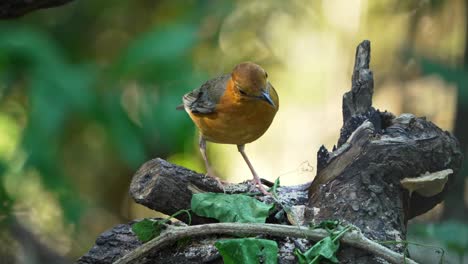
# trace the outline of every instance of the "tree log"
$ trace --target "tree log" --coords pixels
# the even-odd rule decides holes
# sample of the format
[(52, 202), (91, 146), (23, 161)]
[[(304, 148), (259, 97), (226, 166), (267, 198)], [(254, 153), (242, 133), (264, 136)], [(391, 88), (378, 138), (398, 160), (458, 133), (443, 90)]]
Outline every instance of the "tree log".
[[(273, 201), (272, 197), (257, 196), (261, 200), (276, 204), (276, 212), (266, 222), (276, 224), (306, 225), (328, 219), (336, 219), (356, 226), (365, 237), (374, 240), (404, 240), (406, 236), (406, 227), (408, 219), (428, 211), (441, 201), (447, 190), (446, 181), (452, 181), (460, 168), (462, 157), (457, 140), (449, 133), (443, 131), (424, 118), (417, 118), (409, 113), (397, 117), (387, 112), (381, 112), (372, 107), (373, 75), (369, 68), (370, 58), (370, 41), (363, 41), (357, 48), (351, 90), (343, 96), (343, 125), (337, 145), (331, 153), (322, 145), (317, 156), (317, 174), (312, 183), (295, 186), (278, 188), (279, 199)], [(130, 193), (137, 203), (170, 215), (180, 210), (189, 208), (192, 194), (202, 192), (222, 192), (213, 179), (159, 159), (146, 162), (133, 178)], [(163, 248), (152, 252), (150, 243), (139, 248), (127, 226), (123, 232), (121, 227), (103, 234), (90, 252), (77, 262), (90, 264), (85, 259), (104, 260), (96, 263), (108, 263), (127, 254), (130, 246), (138, 249), (131, 254), (131, 259), (139, 263), (217, 263), (222, 261), (212, 244), (220, 237), (211, 235), (193, 239), (183, 246)], [(366, 247), (349, 244), (341, 249), (338, 256), (341, 263), (389, 263)], [(280, 245), (279, 263), (295, 263), (293, 252), (294, 248), (306, 249), (314, 241), (291, 237), (274, 238)], [(247, 192), (251, 186), (247, 183), (226, 186), (225, 192), (230, 193)], [(194, 216), (192, 224), (207, 224), (215, 220)], [(400, 257), (404, 250), (402, 245), (385, 246)], [(262, 233), (260, 229), (255, 234), (269, 237), (270, 232)], [(124, 241), (114, 242), (115, 237), (124, 237)], [(205, 232), (209, 225), (202, 225), (199, 229)], [(180, 220), (187, 222), (186, 216), (181, 216)], [(171, 239), (171, 231), (165, 234)]]
[[(150, 208), (168, 215), (171, 215), (182, 209), (190, 209), (192, 195), (196, 193), (209, 192), (224, 192), (217, 184), (216, 180), (183, 167), (172, 164), (162, 159), (157, 158), (147, 162), (135, 173), (130, 186), (130, 195), (136, 202)], [(310, 184), (302, 184), (304, 185), (282, 187), (278, 188), (278, 192), (279, 200), (288, 206), (303, 205), (307, 204), (307, 190)], [(250, 182), (235, 184), (229, 184), (225, 186), (226, 193), (245, 193), (252, 189)], [(213, 223), (216, 220), (192, 215), (191, 224)], [(187, 215), (180, 215), (178, 219), (188, 224), (188, 219)], [(262, 197), (263, 200), (272, 203), (271, 197)]]

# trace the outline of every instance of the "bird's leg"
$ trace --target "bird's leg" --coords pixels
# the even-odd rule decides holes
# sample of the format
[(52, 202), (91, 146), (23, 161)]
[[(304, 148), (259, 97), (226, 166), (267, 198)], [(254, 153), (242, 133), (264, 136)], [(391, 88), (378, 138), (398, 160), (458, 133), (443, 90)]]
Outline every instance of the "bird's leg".
[(199, 141), (199, 148), (203, 158), (205, 165), (207, 173), (205, 174), (213, 178), (217, 181), (219, 187), (225, 192), (225, 189), (223, 184), (220, 178), (216, 176), (209, 163), (206, 152), (206, 142), (205, 138), (201, 135), (200, 134)]
[(266, 195), (270, 195), (267, 190), (266, 190), (262, 184), (260, 179), (252, 165), (247, 156), (244, 149), (245, 147), (245, 145), (238, 145), (238, 150), (244, 159), (250, 169), (252, 173), (254, 178), (253, 180), (254, 184), (258, 186), (259, 189), (262, 193)]

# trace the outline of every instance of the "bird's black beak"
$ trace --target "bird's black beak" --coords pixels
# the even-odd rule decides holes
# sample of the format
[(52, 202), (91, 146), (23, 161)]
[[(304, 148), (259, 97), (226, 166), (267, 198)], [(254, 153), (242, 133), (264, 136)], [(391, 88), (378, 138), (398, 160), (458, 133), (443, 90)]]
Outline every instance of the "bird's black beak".
[(269, 93), (269, 90), (265, 90), (267, 91), (263, 91), (260, 97), (261, 99), (266, 101), (267, 102), (275, 108), (276, 108), (275, 104), (272, 99)]

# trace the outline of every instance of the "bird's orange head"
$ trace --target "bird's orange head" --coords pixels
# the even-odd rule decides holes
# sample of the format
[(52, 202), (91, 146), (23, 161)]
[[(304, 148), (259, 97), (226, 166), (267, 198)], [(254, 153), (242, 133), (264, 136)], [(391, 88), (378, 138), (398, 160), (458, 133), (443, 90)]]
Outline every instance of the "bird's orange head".
[(240, 96), (249, 99), (257, 99), (264, 100), (276, 108), (275, 104), (270, 96), (270, 90), (268, 80), (268, 75), (266, 71), (260, 66), (254, 63), (250, 62), (244, 62), (237, 65), (233, 70), (231, 74), (231, 77), (234, 83), (235, 88), (236, 92), (238, 92)]

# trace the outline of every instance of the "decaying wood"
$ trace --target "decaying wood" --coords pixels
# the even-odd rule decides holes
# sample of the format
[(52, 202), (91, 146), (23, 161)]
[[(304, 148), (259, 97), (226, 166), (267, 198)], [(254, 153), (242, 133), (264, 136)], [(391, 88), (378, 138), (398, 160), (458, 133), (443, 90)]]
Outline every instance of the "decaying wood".
[[(357, 47), (356, 60), (352, 81), (352, 90), (343, 96), (343, 116), (344, 122), (337, 149), (330, 153), (322, 147), (320, 161), (322, 168), (317, 174), (309, 190), (309, 201), (306, 211), (305, 221), (319, 222), (326, 219), (342, 219), (360, 228), (367, 237), (380, 241), (393, 240), (404, 240), (406, 236), (406, 224), (410, 218), (428, 211), (441, 201), (447, 187), (442, 186), (443, 191), (425, 198), (416, 192), (409, 196), (409, 192), (401, 187), (400, 181), (405, 178), (413, 178), (429, 172), (436, 172), (450, 169), (456, 172), (460, 168), (462, 157), (456, 139), (447, 132), (443, 131), (425, 118), (418, 118), (410, 114), (404, 114), (395, 118), (392, 114), (375, 110), (372, 106), (373, 81), (372, 73), (369, 69), (370, 55), (370, 43), (365, 41)], [(343, 256), (347, 254), (358, 256), (360, 252), (352, 247), (339, 252)], [(359, 258), (359, 263), (376, 263), (374, 256)], [(389, 247), (398, 252), (403, 252), (403, 245), (394, 245)], [(357, 262), (356, 257), (348, 257), (349, 263)]]
[(0, 19), (9, 19), (19, 17), (24, 15), (35, 10), (53, 7), (60, 6), (72, 1), (73, 0), (2, 0), (0, 3)]
[[(258, 197), (266, 202), (277, 204), (275, 214), (266, 221), (275, 224), (293, 223), (292, 229), (327, 219), (338, 219), (359, 228), (364, 236), (373, 240), (404, 240), (406, 236), (406, 226), (408, 219), (428, 211), (441, 201), (447, 190), (446, 182), (453, 181), (460, 167), (462, 158), (457, 141), (450, 133), (443, 131), (426, 119), (407, 114), (396, 117), (390, 113), (380, 111), (371, 106), (374, 84), (372, 72), (369, 67), (370, 61), (370, 41), (364, 41), (357, 48), (351, 90), (343, 96), (343, 125), (337, 145), (331, 153), (322, 145), (317, 156), (317, 174), (311, 184), (278, 188), (279, 198), (276, 202), (270, 197)], [(181, 210), (190, 208), (192, 194), (202, 192), (222, 192), (213, 179), (159, 159), (154, 159), (144, 164), (134, 176), (129, 193), (138, 203), (169, 215)], [(106, 259), (98, 263), (109, 263), (127, 254), (130, 248), (138, 250), (127, 256), (138, 263), (150, 263), (155, 261), (159, 263), (220, 263), (221, 259), (212, 244), (218, 237), (213, 235), (194, 238), (183, 246), (163, 248), (157, 251), (149, 250), (151, 243), (139, 248), (127, 225), (126, 229), (118, 228), (103, 234), (89, 253), (80, 259), (79, 263), (90, 263), (82, 259)], [(390, 263), (371, 249), (350, 244), (341, 248), (338, 257), (341, 263)], [(295, 263), (293, 252), (294, 248), (308, 247), (313, 239), (296, 241), (293, 234), (285, 234), (283, 238), (273, 238), (280, 243), (279, 263)], [(214, 220), (195, 216), (191, 224), (205, 224), (194, 228), (211, 234), (207, 229)], [(248, 184), (242, 183), (225, 188), (227, 193), (245, 192), (251, 188)], [(401, 245), (387, 246), (391, 253), (400, 256), (405, 248)], [(272, 234), (258, 227), (258, 231), (250, 233), (270, 238)], [(237, 228), (236, 224), (231, 224), (231, 231)], [(181, 216), (180, 220), (187, 222), (186, 216)], [(125, 239), (114, 242), (116, 237)], [(219, 234), (231, 234), (217, 230)]]

